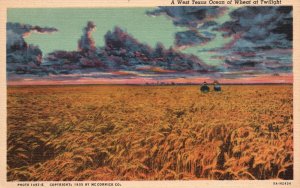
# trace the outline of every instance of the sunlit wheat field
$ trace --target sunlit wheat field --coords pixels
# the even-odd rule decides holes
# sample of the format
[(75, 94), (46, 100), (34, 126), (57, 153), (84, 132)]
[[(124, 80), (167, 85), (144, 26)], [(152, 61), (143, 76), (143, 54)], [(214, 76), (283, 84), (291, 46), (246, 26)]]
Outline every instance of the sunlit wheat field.
[(201, 93), (198, 86), (145, 86), (92, 85), (88, 86), (8, 86), (7, 117), (7, 181), (48, 181), (115, 180), (186, 180), (207, 179), (211, 180), (268, 179), (293, 179), (293, 90), (292, 85), (227, 85), (222, 87), (222, 92)]

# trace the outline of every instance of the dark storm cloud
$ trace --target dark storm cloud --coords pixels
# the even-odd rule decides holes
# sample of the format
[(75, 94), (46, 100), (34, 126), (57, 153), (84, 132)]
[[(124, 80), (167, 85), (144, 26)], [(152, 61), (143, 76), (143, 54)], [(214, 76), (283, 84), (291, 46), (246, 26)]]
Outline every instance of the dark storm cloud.
[(273, 72), (279, 73), (277, 72), (283, 73), (287, 73), (292, 71), (292, 65), (279, 62), (280, 61), (276, 61), (264, 60), (266, 61), (247, 59), (242, 59), (234, 61), (233, 61), (226, 59), (225, 62), (227, 63), (229, 72), (235, 71), (239, 71), (241, 72), (246, 70), (251, 71), (263, 73), (275, 73)]
[(26, 43), (24, 40), (24, 36), (25, 37), (31, 33), (33, 32), (44, 33), (48, 33), (55, 32), (58, 30), (55, 28), (35, 26), (34, 26), (27, 24), (14, 23), (8, 22), (6, 26), (7, 32), (7, 41), (6, 45), (8, 48), (13, 47), (21, 47), (27, 44)]
[(217, 26), (219, 24), (217, 22), (213, 21), (209, 21), (204, 23), (200, 26), (199, 30), (200, 29), (206, 29), (210, 28), (214, 26)]
[(179, 47), (184, 46), (188, 46), (203, 45), (212, 40), (215, 36), (216, 35), (209, 35), (209, 37), (206, 36), (201, 34), (198, 31), (190, 30), (189, 31), (179, 32), (178, 31), (175, 35), (175, 45)]
[(286, 48), (291, 48), (292, 46), (293, 33), (292, 18), (292, 7), (242, 7), (231, 12), (230, 15), (232, 20), (225, 23), (218, 29), (225, 32), (224, 36), (240, 35), (240, 39), (235, 43), (233, 47), (238, 47), (245, 48), (244, 43), (249, 43), (246, 45), (256, 49), (259, 49)]
[[(202, 45), (210, 41), (215, 38), (215, 34), (207, 29), (217, 25), (217, 23), (213, 20), (224, 14), (227, 9), (226, 7), (220, 7), (214, 6), (210, 7), (184, 6), (179, 7), (160, 7), (152, 11), (148, 11), (147, 14), (153, 16), (166, 15), (172, 20), (174, 25), (188, 28), (191, 30), (183, 32), (179, 32), (175, 34), (175, 40), (174, 44), (177, 46), (183, 46), (187, 47), (191, 46)], [(206, 36), (201, 32), (205, 30)]]
[(293, 28), (292, 7), (288, 6), (284, 7), (242, 7), (237, 9), (230, 13), (231, 20), (226, 22), (217, 29), (222, 32), (224, 37), (233, 37), (232, 41), (227, 44), (222, 48), (217, 50), (224, 58), (225, 62), (229, 68), (226, 70), (236, 69), (234, 70), (253, 69), (259, 69), (265, 72), (270, 72), (274, 71), (279, 72), (292, 72), (292, 52)]
[(152, 11), (148, 11), (147, 14), (150, 15), (156, 16), (161, 15), (167, 15), (173, 21), (174, 25), (187, 27), (196, 28), (200, 25), (206, 22), (208, 22), (224, 14), (224, 12), (228, 9), (225, 7), (210, 6), (203, 7), (205, 6), (179, 6), (175, 7), (173, 6), (171, 7), (160, 7)]
[(32, 26), (27, 24), (13, 23), (8, 22), (6, 26), (7, 30), (6, 53), (7, 51), (7, 70), (8, 74), (10, 73), (25, 74), (39, 74), (44, 72), (44, 68), (39, 65), (42, 63), (42, 51), (38, 47), (33, 45), (29, 45), (25, 42), (24, 37), (28, 36), (31, 32), (46, 33), (55, 32), (58, 30), (55, 28), (44, 27), (36, 26)]
[(135, 55), (131, 53), (135, 53), (139, 52), (148, 55), (150, 54), (152, 49), (147, 45), (141, 43), (133, 37), (119, 27), (115, 27), (113, 31), (108, 31), (105, 35), (104, 37), (105, 41), (105, 45), (106, 51), (111, 51), (115, 54), (112, 55), (126, 55), (126, 52), (128, 52), (130, 57)]
[[(140, 42), (119, 27), (115, 27), (113, 31), (108, 31), (104, 37), (106, 46), (93, 49), (87, 48), (83, 51), (80, 47), (78, 51), (71, 52), (63, 51), (56, 51), (49, 54), (42, 64), (42, 66), (47, 68), (48, 72), (54, 74), (70, 74), (100, 72), (115, 72), (118, 76), (127, 74), (126, 71), (132, 72), (162, 74), (170, 74), (188, 71), (202, 73), (213, 71), (212, 67), (205, 64), (197, 56), (183, 54), (171, 48), (167, 49), (160, 43), (154, 48)], [(90, 36), (89, 40), (93, 40)], [(132, 76), (131, 72), (128, 76)]]
[(276, 72), (287, 73), (292, 71), (292, 61), (291, 52), (283, 52), (277, 49), (278, 50), (272, 50), (257, 52), (259, 53), (253, 52), (233, 52), (228, 50), (224, 50), (224, 52), (218, 52), (223, 55), (216, 55), (212, 57), (215, 59), (219, 59), (225, 62), (222, 66), (218, 67), (220, 71), (224, 72), (241, 71), (241, 72), (246, 70), (259, 72), (262, 73), (269, 73)]
[(137, 66), (145, 65), (155, 67), (161, 68), (165, 70), (180, 71), (205, 71), (211, 67), (208, 66), (195, 56), (187, 55), (181, 53), (171, 48), (166, 50), (162, 44), (158, 44), (154, 49), (145, 44), (139, 42), (129, 34), (125, 32), (120, 28), (116, 27), (113, 32), (108, 32), (105, 36), (105, 49), (107, 54), (111, 56), (116, 56), (121, 58), (120, 62), (126, 65), (127, 68), (136, 69)]
[(94, 50), (95, 48), (95, 43), (92, 37), (92, 33), (96, 27), (96, 25), (91, 21), (90, 20), (87, 24), (87, 25), (83, 30), (83, 35), (78, 42), (78, 49), (84, 51)]

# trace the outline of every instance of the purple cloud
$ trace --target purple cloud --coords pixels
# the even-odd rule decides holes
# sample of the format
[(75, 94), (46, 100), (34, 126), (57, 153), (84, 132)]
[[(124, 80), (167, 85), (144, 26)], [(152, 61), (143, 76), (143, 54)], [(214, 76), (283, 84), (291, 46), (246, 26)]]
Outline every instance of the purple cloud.
[(202, 34), (197, 31), (193, 30), (189, 30), (187, 31), (181, 32), (177, 32), (175, 35), (175, 45), (179, 47), (192, 46), (200, 45), (204, 45), (208, 42), (212, 40), (215, 36), (214, 34), (210, 35), (211, 36), (206, 36)]
[[(171, 48), (167, 49), (160, 43), (157, 44), (156, 48), (152, 48), (149, 46), (140, 42), (132, 36), (120, 28), (116, 26), (113, 31), (108, 31), (104, 37), (106, 46), (98, 48), (97, 47), (91, 49), (89, 45), (84, 51), (80, 47), (78, 51), (71, 52), (63, 51), (56, 51), (51, 53), (47, 56), (42, 64), (42, 66), (47, 68), (47, 73), (58, 74), (72, 74), (98, 72), (112, 72), (127, 71), (131, 72), (129, 75), (132, 76), (132, 72), (161, 74), (169, 74), (183, 72), (193, 72), (204, 73), (213, 71), (213, 67), (207, 65), (201, 61), (198, 57), (191, 55), (187, 55)], [(88, 40), (93, 41), (91, 35)], [(86, 28), (83, 33), (86, 34)]]
[[(159, 7), (152, 11), (148, 11), (146, 15), (154, 16), (165, 15), (172, 20), (174, 25), (184, 27), (186, 27), (190, 30), (182, 32), (177, 32), (175, 35), (175, 40), (174, 44), (179, 47), (187, 47), (205, 44), (215, 38), (215, 34), (213, 32), (206, 30), (211, 27), (218, 25), (214, 20), (225, 13), (227, 9), (226, 7), (209, 6), (205, 7), (203, 6), (199, 7), (195, 6), (185, 6), (175, 7)], [(201, 33), (204, 31), (206, 29), (205, 33)]]
[(95, 42), (92, 37), (92, 32), (95, 30), (96, 26), (92, 21), (90, 21), (86, 24), (88, 25), (83, 29), (83, 34), (79, 41), (78, 42), (78, 49), (81, 51), (86, 51), (95, 50)]
[(7, 61), (7, 74), (13, 73), (22, 74), (36, 74), (43, 73), (41, 66), (42, 60), (42, 51), (38, 47), (33, 45), (29, 45), (25, 42), (24, 38), (33, 32), (44, 33), (48, 33), (55, 32), (58, 30), (55, 28), (44, 27), (36, 26), (32, 26), (27, 24), (13, 23), (8, 22), (6, 26), (7, 26), (7, 39), (6, 43)]
[(271, 7), (265, 6), (263, 7), (242, 7), (237, 9), (230, 13), (231, 20), (226, 22), (217, 28), (218, 31), (222, 32), (224, 37), (232, 37), (233, 39), (223, 47), (219, 49), (213, 50), (221, 55), (224, 59), (225, 65), (224, 71), (241, 70), (248, 69), (265, 73), (280, 72), (284, 73), (292, 71), (292, 51), (293, 29), (292, 6)]

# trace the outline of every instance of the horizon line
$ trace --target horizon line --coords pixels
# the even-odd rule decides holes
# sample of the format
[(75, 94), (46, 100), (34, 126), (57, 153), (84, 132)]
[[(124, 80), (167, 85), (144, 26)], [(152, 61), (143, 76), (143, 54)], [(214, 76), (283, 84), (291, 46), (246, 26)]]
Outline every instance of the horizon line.
[[(76, 83), (72, 84), (68, 83), (69, 84), (61, 83), (59, 84), (6, 84), (7, 87), (15, 86), (19, 87), (17, 86), (81, 86), (90, 85), (109, 86), (182, 86), (187, 85), (185, 86), (192, 85), (200, 85), (203, 83), (177, 83), (173, 84), (169, 83), (160, 83), (158, 84), (148, 83), (143, 84), (131, 83), (126, 84), (118, 83)], [(295, 84), (290, 82), (284, 83), (271, 83), (265, 82), (267, 83), (218, 83), (221, 85), (293, 85)], [(207, 85), (213, 85), (213, 83), (207, 83)]]

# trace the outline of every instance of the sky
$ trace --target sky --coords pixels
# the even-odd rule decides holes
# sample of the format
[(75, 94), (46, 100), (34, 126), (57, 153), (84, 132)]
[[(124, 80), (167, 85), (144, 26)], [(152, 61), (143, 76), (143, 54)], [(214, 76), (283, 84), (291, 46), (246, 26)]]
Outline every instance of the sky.
[(138, 8), (120, 8), (98, 9), (74, 9), (70, 8), (68, 9), (63, 8), (59, 9), (8, 9), (8, 21), (13, 22), (24, 23), (34, 25), (53, 27), (57, 28), (59, 31), (46, 36), (35, 33), (27, 37), (26, 40), (29, 43), (38, 45), (45, 54), (57, 50), (77, 50), (77, 41), (82, 34), (82, 30), (88, 21), (92, 21), (97, 25), (97, 29), (92, 34), (95, 41), (98, 46), (104, 46), (104, 36), (107, 31), (112, 30), (115, 26), (119, 26), (134, 36), (141, 42), (145, 42), (152, 46), (155, 46), (156, 42), (161, 42), (168, 47), (172, 45), (173, 41), (173, 33), (184, 29), (173, 25), (166, 17), (151, 17), (146, 15), (145, 12), (152, 9)]
[[(290, 31), (292, 8), (277, 8), (272, 7), (253, 9), (253, 7), (244, 8), (210, 7), (155, 7), (153, 8), (104, 8), (86, 9), (62, 8), (8, 9), (7, 16), (7, 76), (9, 84), (32, 84), (47, 83), (52, 84), (66, 83), (70, 84), (75, 83), (125, 83), (188, 82), (199, 82), (218, 79), (228, 82), (252, 82), (292, 82), (292, 41)], [(289, 29), (283, 29), (282, 25)]]
[[(154, 17), (146, 15), (145, 12), (153, 10), (155, 8), (119, 8), (97, 9), (83, 9), (61, 8), (59, 9), (8, 9), (8, 22), (26, 23), (26, 24), (42, 26), (48, 26), (57, 28), (59, 31), (46, 36), (39, 33), (34, 33), (25, 38), (27, 43), (38, 45), (44, 54), (49, 53), (55, 50), (67, 50), (69, 51), (77, 49), (77, 41), (82, 33), (82, 29), (86, 24), (87, 21), (92, 20), (97, 26), (97, 28), (93, 34), (93, 38), (98, 46), (104, 46), (104, 36), (107, 31), (112, 30), (115, 26), (119, 26), (132, 35), (141, 42), (146, 43), (153, 47), (159, 42), (163, 43), (167, 47), (173, 46), (174, 40), (174, 33), (187, 30), (183, 27), (173, 25), (167, 17), (162, 16), (158, 17)], [(229, 41), (231, 39), (223, 39), (219, 34), (217, 40), (212, 41), (206, 46), (200, 46), (183, 50), (184, 52), (198, 55), (207, 60), (207, 63), (217, 64), (221, 61), (209, 59), (213, 55), (197, 51), (208, 48), (220, 47)], [(228, 14), (225, 14), (216, 20), (220, 23), (230, 20)]]

